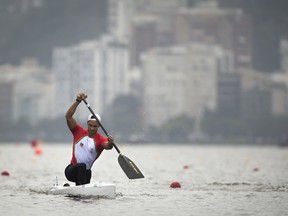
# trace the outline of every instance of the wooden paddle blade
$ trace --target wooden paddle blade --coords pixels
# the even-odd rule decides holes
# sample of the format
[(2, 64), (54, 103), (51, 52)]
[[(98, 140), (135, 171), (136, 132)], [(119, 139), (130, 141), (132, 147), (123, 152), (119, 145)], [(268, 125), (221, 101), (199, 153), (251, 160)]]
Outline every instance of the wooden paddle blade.
[(121, 167), (129, 179), (133, 179), (144, 178), (144, 176), (135, 164), (130, 159), (125, 156), (121, 154), (119, 154), (118, 159), (118, 161)]

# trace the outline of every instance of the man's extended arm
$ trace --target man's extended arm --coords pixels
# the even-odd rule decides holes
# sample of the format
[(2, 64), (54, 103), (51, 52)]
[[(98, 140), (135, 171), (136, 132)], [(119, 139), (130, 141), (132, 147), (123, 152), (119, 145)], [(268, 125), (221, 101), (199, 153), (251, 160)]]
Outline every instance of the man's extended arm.
[(74, 120), (73, 116), (78, 106), (81, 102), (82, 100), (87, 98), (87, 95), (83, 93), (79, 93), (77, 96), (76, 100), (73, 103), (69, 108), (67, 111), (65, 116), (67, 124), (70, 130), (72, 130), (76, 125), (77, 124), (75, 118)]

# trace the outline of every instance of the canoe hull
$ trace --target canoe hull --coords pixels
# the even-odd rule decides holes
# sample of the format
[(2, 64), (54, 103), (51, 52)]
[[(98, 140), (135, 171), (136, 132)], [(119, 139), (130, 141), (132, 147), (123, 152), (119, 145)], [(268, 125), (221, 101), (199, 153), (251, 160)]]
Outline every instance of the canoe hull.
[(73, 186), (66, 187), (62, 186), (53, 186), (50, 191), (50, 194), (59, 195), (71, 195), (90, 196), (97, 196), (111, 198), (115, 198), (116, 196), (116, 187), (114, 184), (108, 183), (94, 182), (85, 185)]

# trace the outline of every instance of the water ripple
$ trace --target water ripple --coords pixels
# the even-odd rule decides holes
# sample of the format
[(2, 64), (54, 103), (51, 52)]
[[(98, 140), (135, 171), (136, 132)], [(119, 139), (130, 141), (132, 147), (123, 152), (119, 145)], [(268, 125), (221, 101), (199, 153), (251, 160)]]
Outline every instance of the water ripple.
[(241, 182), (224, 183), (218, 182), (214, 182), (212, 183), (208, 183), (205, 185), (197, 186), (193, 188), (199, 190), (211, 191), (209, 190), (216, 191), (218, 190), (223, 191), (245, 191), (264, 192), (288, 192), (288, 185), (275, 185), (258, 183), (252, 184), (253, 183)]

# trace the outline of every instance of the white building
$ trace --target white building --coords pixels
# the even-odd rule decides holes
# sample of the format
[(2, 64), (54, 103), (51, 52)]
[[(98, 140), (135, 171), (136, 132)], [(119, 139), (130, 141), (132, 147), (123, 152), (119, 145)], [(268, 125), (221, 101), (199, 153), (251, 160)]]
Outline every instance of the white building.
[[(280, 117), (287, 116), (288, 112), (288, 107), (287, 88), (285, 80), (285, 73), (281, 72), (277, 73), (266, 74), (262, 72), (256, 71), (252, 69), (239, 69), (239, 73), (241, 76), (241, 84), (242, 94), (247, 96), (242, 98), (242, 106), (245, 110), (243, 112), (244, 114), (251, 113), (253, 114), (253, 108), (255, 113), (259, 113), (263, 112), (268, 115), (276, 116)], [(246, 97), (250, 98), (250, 101), (245, 100)]]
[(162, 48), (154, 49), (146, 53), (142, 56), (143, 72), (143, 86), (145, 118), (147, 125), (159, 126), (164, 123), (169, 119), (178, 115), (185, 114), (196, 120), (196, 130), (200, 127), (199, 123), (206, 109), (211, 110), (215, 110), (217, 105), (217, 75), (219, 63), (225, 56), (223, 50), (219, 47), (214, 45), (196, 44), (190, 44), (186, 46), (167, 48)]
[[(82, 43), (78, 45), (69, 47), (55, 48), (53, 51), (53, 72), (55, 76), (55, 85), (54, 92), (56, 100), (55, 105), (55, 117), (63, 116), (68, 108), (76, 98), (77, 93), (84, 92), (88, 94), (88, 101), (97, 113), (101, 114), (107, 105), (111, 104), (118, 95), (127, 93), (129, 89), (128, 77), (129, 57), (129, 53), (125, 46), (113, 43), (109, 38), (104, 38), (99, 41), (93, 41)], [(86, 109), (87, 112), (77, 112), (76, 114), (82, 119), (86, 119), (88, 110)]]
[(52, 116), (53, 101), (52, 98), (52, 76), (51, 72), (47, 69), (38, 65), (36, 61), (32, 59), (25, 59), (20, 66), (5, 65), (0, 67), (0, 75), (2, 83), (7, 82), (11, 83), (12, 87), (11, 95), (7, 96), (13, 98), (11, 102), (12, 113), (11, 120), (15, 122), (19, 120), (24, 120), (33, 125), (37, 123), (42, 120), (51, 118)]

